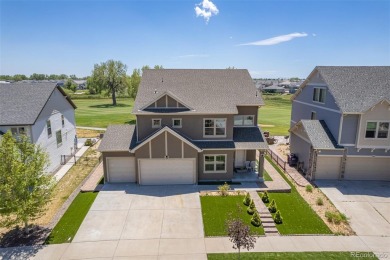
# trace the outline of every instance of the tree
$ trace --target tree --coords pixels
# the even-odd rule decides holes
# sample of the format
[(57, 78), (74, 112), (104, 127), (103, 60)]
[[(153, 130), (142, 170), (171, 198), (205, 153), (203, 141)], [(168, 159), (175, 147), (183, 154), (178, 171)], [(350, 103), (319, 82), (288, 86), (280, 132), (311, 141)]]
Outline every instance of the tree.
[(68, 77), (72, 79), (77, 79), (76, 75), (74, 74), (72, 74)]
[(141, 80), (141, 70), (139, 69), (134, 69), (132, 74), (128, 79), (129, 84), (128, 93), (131, 96), (129, 97), (135, 98), (137, 94), (139, 85)]
[(46, 79), (46, 75), (45, 74), (41, 74), (33, 73), (34, 74), (30, 75), (30, 79), (33, 80), (44, 80)]
[(156, 65), (155, 64), (154, 69), (164, 69), (162, 65)]
[(238, 257), (240, 260), (240, 254), (241, 248), (246, 249), (249, 251), (250, 249), (254, 248), (254, 243), (256, 242), (256, 238), (252, 235), (251, 235), (249, 226), (245, 225), (240, 218), (234, 218), (230, 219), (226, 222), (229, 239), (233, 244), (233, 249), (238, 249)]
[(13, 76), (13, 80), (18, 81), (27, 80), (28, 79), (27, 76), (26, 76), (22, 74), (16, 74)]
[(76, 92), (77, 88), (77, 86), (73, 81), (72, 79), (68, 78), (64, 85), (67, 88), (74, 92)]
[(24, 135), (14, 138), (10, 131), (3, 135), (0, 141), (0, 214), (0, 226), (6, 227), (10, 227), (24, 223), (24, 230), (27, 231), (29, 222), (41, 216), (45, 211), (45, 206), (50, 200), (54, 185), (53, 178), (45, 173), (45, 170), (48, 165), (48, 157), (41, 147), (31, 143), (28, 138)]
[(112, 95), (113, 106), (116, 106), (116, 94), (124, 91), (128, 86), (128, 82), (126, 74), (127, 66), (120, 61), (109, 60), (100, 64), (95, 64), (91, 76), (91, 80), (96, 87), (101, 90), (103, 89), (107, 90), (107, 93)]

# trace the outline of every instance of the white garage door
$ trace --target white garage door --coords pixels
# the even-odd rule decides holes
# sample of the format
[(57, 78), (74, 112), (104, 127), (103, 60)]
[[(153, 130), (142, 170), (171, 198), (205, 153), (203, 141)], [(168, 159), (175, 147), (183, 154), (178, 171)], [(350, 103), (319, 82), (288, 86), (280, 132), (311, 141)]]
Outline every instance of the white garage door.
[(112, 183), (119, 182), (135, 182), (136, 180), (135, 167), (135, 157), (114, 157), (110, 158), (106, 159), (107, 164), (107, 168), (108, 182)]
[(390, 181), (390, 158), (372, 157), (347, 157), (345, 179), (350, 180), (385, 180)]
[(191, 184), (195, 183), (195, 165), (196, 159), (139, 159), (140, 178), (141, 180), (140, 184), (145, 185), (156, 185), (179, 184)]
[(341, 161), (341, 157), (317, 156), (317, 166), (316, 170), (315, 177), (316, 180), (325, 179), (338, 179), (339, 177), (340, 165)]

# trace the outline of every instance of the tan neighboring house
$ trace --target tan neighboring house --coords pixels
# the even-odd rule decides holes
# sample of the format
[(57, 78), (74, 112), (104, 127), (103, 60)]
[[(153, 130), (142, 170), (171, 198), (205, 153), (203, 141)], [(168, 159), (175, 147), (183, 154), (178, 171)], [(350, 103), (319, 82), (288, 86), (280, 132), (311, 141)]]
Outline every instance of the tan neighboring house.
[(311, 73), (292, 98), (292, 105), (290, 139), (290, 150), (298, 156), (300, 166), (309, 179), (315, 180), (324, 179), (369, 180), (385, 180), (390, 181), (390, 66), (318, 66)]
[(262, 180), (264, 164), (264, 153), (268, 147), (261, 131), (257, 124), (259, 107), (265, 104), (257, 91), (247, 70), (169, 69), (144, 71), (132, 112), (136, 117), (137, 121), (136, 125), (113, 125), (108, 127), (99, 149), (103, 154), (103, 158), (105, 182), (134, 182), (144, 185), (177, 184), (193, 184), (204, 181), (215, 181), (236, 180), (239, 173), (240, 179), (249, 176), (255, 176), (256, 180)]

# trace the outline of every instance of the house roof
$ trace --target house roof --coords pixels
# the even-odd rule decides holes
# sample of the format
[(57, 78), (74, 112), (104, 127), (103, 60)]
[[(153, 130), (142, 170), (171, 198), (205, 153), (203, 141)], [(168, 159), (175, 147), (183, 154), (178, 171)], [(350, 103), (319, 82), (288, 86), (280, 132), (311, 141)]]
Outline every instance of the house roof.
[(194, 141), (193, 143), (201, 149), (233, 149), (235, 148), (235, 144), (234, 141)]
[(101, 143), (98, 149), (99, 151), (104, 152), (124, 151), (128, 151), (134, 147), (135, 147), (136, 138), (135, 129), (135, 125), (109, 125), (105, 133)]
[(264, 104), (260, 94), (256, 92), (255, 86), (247, 70), (240, 69), (158, 69), (144, 70), (133, 109), (134, 114), (152, 113), (150, 110), (145, 112), (142, 108), (153, 102), (164, 93), (172, 93), (185, 104), (192, 108), (191, 110), (179, 112), (182, 113), (195, 113), (234, 114), (238, 114), (237, 105), (255, 105), (260, 106)]
[(54, 83), (13, 83), (9, 84), (0, 84), (0, 125), (33, 125), (35, 122), (52, 93), (57, 88), (71, 105), (76, 108), (75, 104), (70, 99), (63, 90)]
[(314, 149), (338, 149), (343, 147), (338, 145), (326, 124), (324, 120), (301, 120), (294, 126), (289, 130), (294, 132), (294, 128), (297, 127), (302, 126), (308, 137)]
[(233, 132), (233, 138), (236, 150), (237, 149), (268, 149), (268, 145), (263, 136), (260, 130), (260, 128), (256, 127), (234, 127)]
[[(331, 92), (337, 104), (343, 113), (360, 113), (364, 112), (382, 100), (390, 100), (390, 66), (317, 66), (312, 73), (318, 71), (328, 86), (329, 91)], [(303, 87), (307, 84), (309, 77), (302, 86)]]

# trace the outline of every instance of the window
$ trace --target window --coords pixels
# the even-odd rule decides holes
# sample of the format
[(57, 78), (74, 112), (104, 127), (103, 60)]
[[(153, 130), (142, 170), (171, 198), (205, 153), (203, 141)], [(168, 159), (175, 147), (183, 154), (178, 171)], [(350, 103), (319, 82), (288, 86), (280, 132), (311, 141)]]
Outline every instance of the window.
[(317, 119), (316, 114), (315, 110), (314, 112), (313, 110), (311, 113), (311, 120), (316, 120)]
[(62, 144), (62, 135), (61, 130), (60, 130), (56, 132), (56, 138), (57, 146), (61, 146)]
[(313, 101), (323, 103), (325, 103), (326, 89), (324, 88), (314, 88), (313, 95)]
[(225, 137), (226, 135), (226, 119), (204, 119), (204, 137)]
[(64, 115), (61, 115), (62, 127), (66, 126), (65, 125), (65, 120)]
[(234, 116), (234, 126), (253, 126), (254, 124), (254, 120), (255, 116), (253, 115), (236, 115), (238, 116)]
[(22, 135), (26, 134), (25, 127), (12, 127), (11, 130), (12, 135), (15, 136)]
[(152, 119), (152, 128), (160, 128), (161, 126), (161, 119)]
[(182, 126), (182, 119), (180, 118), (176, 118), (172, 119), (172, 124), (173, 128), (181, 128)]
[(377, 138), (384, 139), (388, 138), (389, 131), (389, 127), (390, 123), (388, 122), (367, 122), (366, 129), (365, 138)]
[(47, 120), (46, 125), (47, 123), (47, 129), (48, 137), (50, 138), (52, 135), (51, 123), (50, 120)]
[(207, 173), (226, 173), (226, 155), (205, 155), (204, 158), (204, 172)]

